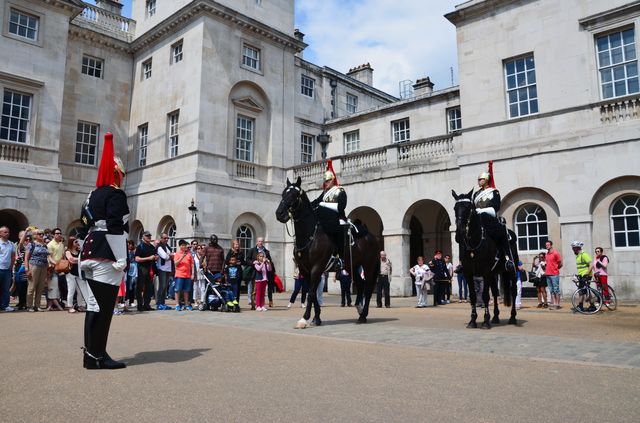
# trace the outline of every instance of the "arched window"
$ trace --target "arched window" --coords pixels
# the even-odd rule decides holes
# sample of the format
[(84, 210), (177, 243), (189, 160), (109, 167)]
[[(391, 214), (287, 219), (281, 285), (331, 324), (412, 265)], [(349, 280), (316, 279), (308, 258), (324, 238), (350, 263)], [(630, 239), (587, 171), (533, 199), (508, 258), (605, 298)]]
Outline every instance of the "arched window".
[(176, 237), (176, 233), (177, 231), (175, 223), (173, 223), (168, 227), (166, 232), (169, 238), (169, 239), (168, 243), (172, 250), (172, 251), (176, 251), (177, 244)]
[(236, 237), (240, 244), (240, 248), (246, 259), (248, 256), (248, 251), (255, 246), (253, 231), (249, 226), (245, 225), (241, 225), (236, 232)]
[(518, 240), (518, 251), (537, 251), (544, 248), (545, 244), (548, 239), (547, 219), (545, 211), (536, 204), (531, 203), (523, 205), (517, 212), (515, 221)]
[(614, 243), (614, 247), (640, 247), (640, 196), (636, 195), (625, 195), (614, 202), (611, 212), (611, 220)]

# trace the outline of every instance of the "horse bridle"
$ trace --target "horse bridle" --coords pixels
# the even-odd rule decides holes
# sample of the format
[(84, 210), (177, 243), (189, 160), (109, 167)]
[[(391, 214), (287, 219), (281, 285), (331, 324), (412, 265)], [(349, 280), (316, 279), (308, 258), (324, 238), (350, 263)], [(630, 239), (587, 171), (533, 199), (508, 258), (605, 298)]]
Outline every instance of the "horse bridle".
[[(294, 214), (298, 208), (300, 208), (302, 204), (302, 200), (301, 198), (304, 192), (302, 189), (295, 185), (290, 185), (285, 191), (286, 194), (292, 189), (298, 190), (299, 194), (297, 197), (295, 202), (288, 207), (287, 211), (290, 217), (291, 221), (295, 223), (295, 222), (299, 221), (301, 217), (300, 216), (297, 220), (294, 216)], [(309, 248), (315, 237), (318, 227), (317, 221), (313, 232), (306, 244), (302, 247), (298, 248), (295, 242), (297, 238), (295, 232), (295, 225), (294, 228), (293, 234), (290, 233), (288, 226), (285, 226), (287, 230), (288, 234), (294, 238), (294, 252), (304, 251)]]
[[(481, 235), (480, 240), (476, 246), (472, 247), (469, 243), (469, 234), (471, 218), (474, 208), (470, 206), (468, 215), (466, 217), (466, 223), (464, 229), (464, 235), (463, 239), (467, 250), (474, 251), (478, 249), (482, 244), (485, 239), (485, 233), (484, 226), (480, 225), (481, 229)], [(456, 204), (469, 202), (473, 205), (473, 201), (469, 198), (461, 198), (456, 201)]]

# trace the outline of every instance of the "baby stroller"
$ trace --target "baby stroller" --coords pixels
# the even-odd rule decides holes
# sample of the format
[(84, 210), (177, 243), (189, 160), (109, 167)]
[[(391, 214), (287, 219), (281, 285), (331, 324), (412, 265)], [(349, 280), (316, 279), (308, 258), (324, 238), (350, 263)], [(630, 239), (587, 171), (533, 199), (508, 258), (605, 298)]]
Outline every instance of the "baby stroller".
[(222, 275), (219, 273), (213, 274), (205, 271), (204, 273), (206, 281), (207, 281), (203, 300), (199, 306), (199, 311), (212, 310), (210, 311), (240, 312), (240, 308), (237, 301), (227, 301), (222, 293), (227, 291), (230, 287), (222, 283)]

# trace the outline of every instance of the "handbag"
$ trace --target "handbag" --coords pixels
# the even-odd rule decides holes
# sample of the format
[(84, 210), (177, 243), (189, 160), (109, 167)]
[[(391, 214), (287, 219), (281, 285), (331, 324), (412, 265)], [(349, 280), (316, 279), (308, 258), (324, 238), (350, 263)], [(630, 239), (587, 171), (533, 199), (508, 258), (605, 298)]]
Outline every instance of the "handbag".
[(71, 269), (71, 264), (68, 259), (62, 258), (61, 260), (57, 262), (54, 268), (54, 271), (59, 274), (64, 273), (69, 273)]
[(521, 282), (526, 282), (528, 280), (528, 276), (526, 271), (521, 270), (520, 273)]
[(255, 278), (255, 271), (256, 273), (254, 266), (250, 265), (251, 266), (247, 266), (243, 269), (242, 276), (243, 280), (248, 282), (249, 281), (253, 281)]

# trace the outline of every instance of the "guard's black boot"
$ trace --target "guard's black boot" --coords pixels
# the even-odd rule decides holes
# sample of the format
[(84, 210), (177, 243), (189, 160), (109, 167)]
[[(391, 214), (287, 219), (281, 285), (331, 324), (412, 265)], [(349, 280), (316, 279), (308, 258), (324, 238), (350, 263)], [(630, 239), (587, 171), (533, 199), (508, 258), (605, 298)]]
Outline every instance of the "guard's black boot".
[(118, 369), (125, 368), (126, 364), (122, 362), (118, 362), (113, 360), (106, 352), (103, 357), (97, 357), (91, 354), (85, 349), (83, 349), (84, 353), (83, 362), (83, 367), (87, 369), (93, 370), (98, 369)]

